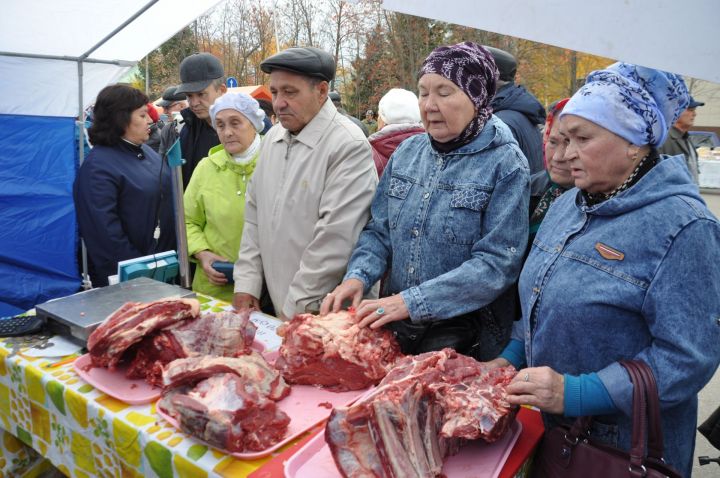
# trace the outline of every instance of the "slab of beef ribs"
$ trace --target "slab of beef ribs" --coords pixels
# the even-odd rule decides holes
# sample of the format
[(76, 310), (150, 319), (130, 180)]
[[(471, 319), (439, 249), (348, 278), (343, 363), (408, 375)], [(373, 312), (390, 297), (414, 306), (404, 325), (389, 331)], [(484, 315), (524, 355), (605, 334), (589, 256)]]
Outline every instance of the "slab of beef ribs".
[(127, 356), (132, 357), (126, 374), (128, 378), (143, 378), (152, 385), (162, 386), (162, 367), (176, 359), (203, 355), (216, 356), (237, 357), (250, 352), (257, 328), (250, 320), (250, 313), (247, 311), (240, 313), (224, 311), (219, 313), (203, 313), (200, 317), (180, 322), (149, 335), (133, 346), (132, 350), (127, 352)]
[(90, 353), (93, 365), (113, 369), (117, 366), (126, 351), (134, 344), (156, 331), (182, 321), (199, 317), (199, 302), (194, 299), (185, 299), (175, 298), (160, 300), (148, 303), (139, 303), (133, 302), (127, 303), (112, 314), (99, 326), (89, 336), (87, 347)]
[(508, 430), (518, 409), (507, 403), (505, 389), (516, 373), (511, 367), (490, 370), (483, 364), (447, 348), (436, 352), (430, 352), (400, 360), (376, 388), (349, 407), (335, 409), (331, 414), (325, 432), (325, 437), (339, 471), (346, 477), (398, 477), (416, 476), (431, 477), (440, 475), (444, 458), (456, 453), (466, 440), (481, 438), (489, 442), (497, 440)]
[(390, 331), (383, 329), (374, 330), (367, 327), (360, 328), (353, 312), (342, 311), (322, 316), (308, 314), (296, 315), (291, 322), (278, 329), (278, 334), (284, 337), (275, 365), (288, 383), (319, 386), (336, 391), (359, 390), (378, 383), (402, 355), (398, 344)]
[(219, 357), (198, 357), (175, 360), (165, 368), (163, 376), (165, 387), (162, 397), (157, 406), (165, 413), (175, 419), (182, 430), (228, 452), (261, 451), (282, 440), (286, 433), (290, 419), (284, 412), (279, 409), (276, 402), (288, 395), (290, 388), (276, 370), (267, 363), (263, 357), (255, 352), (237, 358)]

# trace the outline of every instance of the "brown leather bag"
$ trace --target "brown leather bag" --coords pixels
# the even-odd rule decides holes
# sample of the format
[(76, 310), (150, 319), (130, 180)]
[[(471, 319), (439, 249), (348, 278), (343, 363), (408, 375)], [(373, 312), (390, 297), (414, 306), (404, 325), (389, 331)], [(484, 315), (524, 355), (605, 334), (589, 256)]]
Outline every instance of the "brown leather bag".
[(655, 378), (649, 366), (641, 361), (624, 361), (620, 364), (627, 369), (633, 384), (633, 425), (631, 451), (627, 452), (593, 440), (589, 433), (592, 423), (592, 417), (579, 417), (572, 426), (559, 426), (547, 431), (536, 455), (531, 476), (535, 478), (558, 478), (659, 477), (682, 478), (681, 473), (665, 463), (662, 457), (664, 448), (661, 428), (659, 400)]

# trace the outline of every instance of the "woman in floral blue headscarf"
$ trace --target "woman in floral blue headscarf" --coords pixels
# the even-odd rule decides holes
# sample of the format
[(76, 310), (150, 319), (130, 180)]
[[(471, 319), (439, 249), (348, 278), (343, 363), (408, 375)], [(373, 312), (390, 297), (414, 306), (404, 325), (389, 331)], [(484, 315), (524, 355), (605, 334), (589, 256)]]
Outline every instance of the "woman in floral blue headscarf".
[[(517, 280), (526, 246), (528, 230), (529, 171), (526, 161), (508, 127), (493, 115), (490, 104), (494, 96), (498, 74), (492, 55), (486, 48), (470, 42), (436, 48), (423, 62), (418, 83), (421, 118), (427, 132), (407, 139), (394, 152), (381, 179), (371, 207), (371, 220), (362, 232), (350, 260), (345, 280), (324, 301), (321, 313), (337, 310), (349, 299), (355, 306), (360, 325), (374, 328), (386, 325), (393, 330), (405, 353), (414, 354), (451, 347), (462, 353), (492, 358), (503, 349), (509, 338), (514, 316), (515, 297), (506, 290)], [(382, 298), (361, 301), (364, 294), (387, 273)]]
[(710, 380), (720, 361), (720, 290), (720, 225), (705, 205), (691, 179), (681, 156), (659, 156), (655, 148), (662, 144), (670, 126), (689, 101), (683, 81), (675, 75), (627, 64), (619, 63), (589, 75), (586, 84), (569, 100), (560, 117), (560, 128), (566, 142), (566, 155), (576, 187), (559, 198), (544, 218), (522, 272), (519, 284), (523, 319), (516, 324), (510, 344), (493, 364), (523, 368), (508, 389), (510, 403), (534, 405), (543, 411), (548, 426), (580, 416), (595, 416), (593, 437), (625, 449), (630, 448), (632, 387), (620, 360), (639, 359), (651, 366), (658, 384), (666, 461), (690, 477), (697, 419), (697, 393)]

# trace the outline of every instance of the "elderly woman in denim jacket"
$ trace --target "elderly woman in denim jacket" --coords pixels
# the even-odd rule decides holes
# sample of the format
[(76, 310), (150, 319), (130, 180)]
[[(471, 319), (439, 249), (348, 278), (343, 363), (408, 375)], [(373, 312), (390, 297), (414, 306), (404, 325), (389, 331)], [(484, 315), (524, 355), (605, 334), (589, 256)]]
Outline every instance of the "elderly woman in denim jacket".
[(577, 187), (560, 197), (548, 212), (540, 228), (522, 272), (519, 285), (523, 317), (514, 328), (512, 341), (494, 364), (524, 367), (508, 388), (510, 403), (534, 405), (544, 411), (547, 426), (579, 416), (596, 415), (594, 437), (625, 449), (630, 449), (632, 386), (619, 360), (642, 359), (652, 368), (658, 384), (666, 461), (690, 477), (697, 419), (697, 394), (709, 380), (720, 362), (720, 267), (720, 224), (707, 209), (680, 156), (658, 156), (656, 148), (663, 143), (671, 124), (688, 103), (687, 90), (678, 76), (623, 63), (590, 74), (586, 84), (572, 98), (561, 113), (561, 131), (566, 139), (566, 154)]
[[(493, 314), (490, 307), (517, 278), (527, 241), (528, 227), (529, 173), (527, 162), (507, 126), (492, 115), (490, 104), (496, 89), (497, 70), (491, 55), (484, 47), (469, 42), (435, 49), (423, 63), (418, 84), (421, 119), (428, 133), (407, 138), (395, 151), (381, 179), (371, 209), (372, 218), (360, 235), (343, 282), (324, 301), (321, 312), (337, 311), (346, 300), (350, 299), (362, 326), (378, 327), (388, 325), (393, 329), (405, 353), (419, 353), (451, 346), (460, 351), (491, 358), (494, 350), (500, 352), (509, 339), (513, 313)], [(361, 299), (385, 274), (383, 297), (378, 300)]]

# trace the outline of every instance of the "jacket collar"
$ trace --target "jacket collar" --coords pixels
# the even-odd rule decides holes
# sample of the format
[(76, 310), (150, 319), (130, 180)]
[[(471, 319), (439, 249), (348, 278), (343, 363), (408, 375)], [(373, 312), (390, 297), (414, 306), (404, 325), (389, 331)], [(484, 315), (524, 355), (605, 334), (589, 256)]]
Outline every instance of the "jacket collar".
[(582, 212), (600, 216), (612, 216), (625, 213), (659, 201), (671, 196), (682, 196), (698, 200), (704, 203), (697, 187), (688, 173), (684, 158), (680, 156), (665, 156), (661, 155), (656, 165), (633, 186), (614, 197), (594, 206), (588, 206), (583, 199), (581, 192), (577, 189), (572, 190), (576, 193), (576, 204)]
[(494, 115), (492, 115), (476, 138), (468, 144), (464, 145), (457, 149), (443, 155), (448, 156), (463, 154), (475, 154), (490, 147), (494, 147), (514, 141), (508, 128)]
[(235, 163), (229, 153), (224, 148), (222, 144), (220, 144), (210, 149), (208, 159), (215, 165), (218, 170), (223, 170), (228, 169), (239, 174), (251, 174), (254, 170), (260, 150), (255, 155), (249, 163), (243, 165)]
[[(302, 129), (298, 135), (294, 136), (294, 140), (302, 143), (310, 148), (314, 148), (318, 144), (335, 117), (338, 113), (336, 108), (332, 102), (328, 98), (319, 111), (306, 126)], [(293, 139), (293, 135), (279, 123), (275, 127), (282, 127), (282, 134), (277, 135), (272, 142), (284, 141), (290, 143)]]

